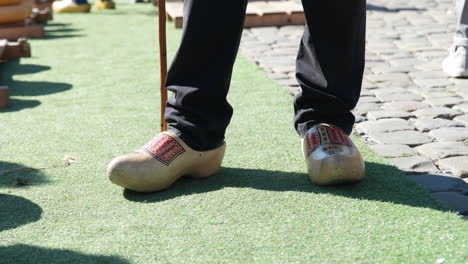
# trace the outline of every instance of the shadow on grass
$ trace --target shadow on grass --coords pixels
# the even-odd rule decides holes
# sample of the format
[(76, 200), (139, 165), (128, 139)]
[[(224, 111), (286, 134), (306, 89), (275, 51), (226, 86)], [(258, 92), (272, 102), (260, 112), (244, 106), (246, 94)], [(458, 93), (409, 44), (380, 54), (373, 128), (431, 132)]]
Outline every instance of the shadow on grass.
[(49, 182), (49, 181), (43, 171), (32, 169), (22, 164), (12, 163), (0, 161), (0, 187), (23, 188), (36, 185), (45, 184)]
[(20, 60), (12, 60), (7, 63), (0, 66), (1, 74), (0, 79), (3, 85), (9, 86), (9, 90), (10, 96), (36, 96), (52, 94), (62, 92), (71, 89), (72, 85), (67, 83), (49, 82), (45, 81), (43, 82), (39, 82), (17, 81), (13, 80), (13, 76), (19, 74), (25, 74), (36, 73), (52, 69), (48, 66), (29, 64), (20, 64)]
[(103, 264), (107, 263), (112, 264), (124, 264), (131, 263), (127, 260), (117, 256), (107, 256), (86, 254), (69, 250), (45, 248), (21, 244), (16, 244), (9, 246), (0, 246), (0, 256), (8, 263), (14, 263), (18, 264), (25, 263), (45, 263), (49, 264), (62, 263), (78, 263), (87, 264), (96, 263)]
[[(30, 223), (37, 221), (41, 218), (42, 212), (41, 207), (27, 199), (17, 196), (4, 194), (0, 194), (0, 232), (11, 229)], [(0, 255), (3, 256), (3, 255), (0, 251)]]
[(0, 109), (0, 113), (15, 112), (30, 108), (33, 108), (38, 106), (42, 103), (40, 101), (36, 100), (28, 100), (14, 99), (10, 99), (9, 107)]
[(222, 189), (227, 187), (242, 188), (250, 188), (260, 190), (276, 191), (280, 192), (287, 191), (305, 192), (319, 194), (329, 194), (356, 199), (362, 199), (406, 205), (416, 207), (424, 207), (444, 211), (448, 211), (434, 200), (430, 196), (426, 191), (410, 180), (397, 169), (395, 167), (377, 163), (368, 162), (366, 164), (367, 174), (365, 180), (357, 184), (321, 187), (311, 184), (306, 173), (295, 173), (276, 171), (244, 169), (234, 168), (222, 168), (218, 174), (204, 180), (196, 180), (185, 178), (181, 179), (171, 188), (165, 191), (154, 193), (139, 193), (127, 190), (124, 191), (124, 197), (130, 201), (147, 203), (152, 202), (159, 202), (186, 195), (209, 192)]
[(47, 40), (50, 39), (74, 38), (79, 37), (84, 37), (87, 35), (85, 34), (75, 34), (73, 33), (82, 31), (82, 29), (78, 29), (71, 27), (73, 25), (70, 23), (65, 24), (61, 23), (52, 23), (50, 24), (46, 24), (45, 27), (45, 36), (39, 39)]

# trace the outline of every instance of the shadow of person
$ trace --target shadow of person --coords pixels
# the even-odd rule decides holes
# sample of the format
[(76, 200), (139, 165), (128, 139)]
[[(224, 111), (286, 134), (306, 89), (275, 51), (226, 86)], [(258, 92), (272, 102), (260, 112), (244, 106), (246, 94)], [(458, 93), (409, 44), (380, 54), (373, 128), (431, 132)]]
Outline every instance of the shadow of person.
[(0, 161), (0, 187), (9, 187), (13, 188), (16, 187), (24, 187), (45, 184), (49, 182), (45, 175), (41, 170), (33, 169), (21, 164)]
[(366, 179), (359, 183), (348, 185), (326, 186), (317, 186), (310, 183), (307, 174), (303, 173), (261, 170), (256, 169), (222, 168), (218, 174), (203, 180), (196, 180), (185, 178), (181, 179), (171, 188), (162, 192), (152, 193), (139, 193), (128, 190), (124, 190), (124, 197), (130, 201), (147, 203), (164, 201), (178, 197), (188, 195), (209, 192), (229, 187), (240, 188), (250, 188), (260, 190), (264, 190), (281, 192), (288, 191), (303, 192), (317, 194), (328, 194), (362, 200), (363, 199), (419, 207), (429, 208), (444, 211), (448, 211), (438, 203), (424, 190), (394, 167), (378, 163), (366, 162)]
[(38, 106), (42, 103), (40, 101), (36, 100), (30, 100), (14, 99), (10, 99), (9, 107), (0, 109), (0, 113), (15, 112), (20, 111), (24, 109), (33, 108)]
[[(30, 223), (37, 221), (41, 218), (42, 212), (41, 207), (27, 199), (20, 197), (12, 195), (2, 194), (0, 192), (0, 232), (11, 229)], [(1, 257), (3, 255), (0, 253)]]
[(404, 8), (406, 7), (398, 8), (389, 8), (382, 6), (378, 6), (370, 4), (367, 4), (367, 10), (372, 11), (388, 12), (395, 13), (402, 11), (416, 11), (414, 12), (422, 11), (426, 11), (426, 9), (416, 8)]
[(6, 260), (7, 263), (13, 263), (17, 264), (28, 263), (45, 263), (49, 264), (62, 263), (78, 263), (87, 264), (96, 263), (103, 264), (107, 263), (112, 264), (126, 264), (131, 262), (121, 257), (116, 256), (94, 255), (81, 253), (70, 250), (45, 248), (21, 244), (16, 244), (9, 246), (0, 246), (0, 256), (2, 256), (2, 260)]

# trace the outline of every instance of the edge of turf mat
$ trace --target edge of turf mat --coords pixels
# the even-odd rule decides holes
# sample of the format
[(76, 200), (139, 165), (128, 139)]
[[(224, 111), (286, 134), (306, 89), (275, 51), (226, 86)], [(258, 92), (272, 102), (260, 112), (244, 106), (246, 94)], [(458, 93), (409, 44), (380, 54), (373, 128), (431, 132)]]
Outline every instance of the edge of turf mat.
[[(298, 138), (292, 126), (292, 98), (285, 89), (272, 82), (255, 66), (241, 56), (237, 61), (229, 99), (236, 111), (226, 136), (228, 149), (221, 171), (216, 175), (202, 181), (183, 179), (167, 191), (151, 194), (139, 194), (123, 190), (110, 184), (105, 177), (105, 166), (111, 158), (137, 148), (154, 135), (159, 123), (159, 105), (157, 52), (154, 10), (148, 5), (134, 5), (118, 2), (116, 13), (99, 12), (83, 15), (56, 15), (54, 24), (47, 26), (48, 38), (31, 41), (34, 57), (0, 66), (4, 76), (13, 73), (13, 77), (5, 81), (11, 86), (15, 107), (0, 113), (0, 171), (24, 166), (33, 167), (61, 166), (40, 171), (26, 171), (0, 176), (0, 263), (314, 263), (433, 263), (442, 257), (448, 263), (467, 263), (467, 224), (458, 215), (445, 209), (425, 191), (355, 138), (366, 159), (368, 177), (360, 184), (337, 187), (316, 187), (308, 181)], [(181, 33), (168, 27), (169, 54), (173, 55)], [(19, 178), (28, 179), (28, 185), (20, 187), (12, 185)], [(69, 166), (63, 166), (64, 155), (77, 160)], [(76, 52), (85, 46), (87, 52)]]

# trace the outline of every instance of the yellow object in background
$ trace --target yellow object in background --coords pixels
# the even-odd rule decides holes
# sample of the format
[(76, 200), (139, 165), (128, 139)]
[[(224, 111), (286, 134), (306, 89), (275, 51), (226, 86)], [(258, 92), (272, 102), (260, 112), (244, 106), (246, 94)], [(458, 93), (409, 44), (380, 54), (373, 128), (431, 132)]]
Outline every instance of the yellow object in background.
[(111, 1), (101, 0), (96, 0), (95, 7), (98, 9), (115, 9), (115, 2)]
[[(32, 10), (33, 6), (33, 0), (0, 0), (0, 24), (16, 23), (21, 22), (31, 15)], [(6, 3), (15, 3), (17, 4), (6, 5)]]
[(90, 11), (91, 6), (88, 4), (77, 4), (75, 3), (71, 0), (65, 0), (61, 1), (54, 1), (52, 5), (52, 8), (55, 13), (85, 13)]

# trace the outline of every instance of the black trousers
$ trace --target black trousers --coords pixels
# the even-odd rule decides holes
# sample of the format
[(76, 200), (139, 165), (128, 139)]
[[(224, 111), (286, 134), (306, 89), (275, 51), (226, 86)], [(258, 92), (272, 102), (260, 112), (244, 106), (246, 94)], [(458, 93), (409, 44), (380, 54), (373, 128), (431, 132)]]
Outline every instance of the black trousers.
[[(183, 34), (181, 44), (169, 70), (166, 85), (173, 94), (168, 100), (165, 118), (169, 126), (169, 130), (174, 132), (192, 148), (199, 151), (209, 150), (218, 147), (224, 140), (224, 134), (232, 116), (233, 110), (226, 99), (229, 88), (233, 66), (238, 51), (248, 0), (185, 0)], [(303, 5), (306, 16), (307, 24), (301, 41), (296, 64), (296, 76), (302, 91), (294, 98), (294, 108), (295, 112), (294, 125), (300, 136), (304, 135), (310, 127), (322, 122), (332, 124), (339, 127), (349, 134), (354, 123), (354, 115), (349, 111), (356, 106), (360, 93), (364, 64), (365, 44), (366, 0), (303, 0)]]

